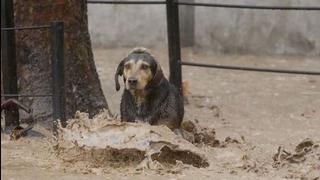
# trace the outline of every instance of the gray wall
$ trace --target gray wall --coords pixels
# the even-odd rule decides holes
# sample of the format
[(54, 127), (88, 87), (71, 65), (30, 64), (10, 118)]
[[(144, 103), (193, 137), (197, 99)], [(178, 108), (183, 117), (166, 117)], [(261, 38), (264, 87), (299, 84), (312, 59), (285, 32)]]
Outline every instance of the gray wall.
[[(202, 51), (218, 53), (235, 54), (275, 54), (306, 55), (315, 56), (320, 55), (320, 11), (285, 11), (251, 10), (244, 10), (217, 8), (195, 7), (195, 48)], [(89, 5), (89, 26), (93, 45), (97, 47), (119, 47), (136, 46), (159, 47), (166, 47), (166, 15), (165, 6), (161, 5), (138, 6), (136, 5)], [(197, 0), (197, 2), (217, 2), (235, 4), (268, 5), (299, 6), (320, 6), (320, 0), (270, 0), (266, 1), (248, 0)], [(183, 12), (186, 6), (180, 6)]]
[(166, 21), (166, 9), (164, 5), (104, 5), (88, 4), (89, 30), (91, 35), (92, 43), (95, 47), (123, 47), (140, 46), (157, 47), (166, 46), (166, 34), (167, 30)]

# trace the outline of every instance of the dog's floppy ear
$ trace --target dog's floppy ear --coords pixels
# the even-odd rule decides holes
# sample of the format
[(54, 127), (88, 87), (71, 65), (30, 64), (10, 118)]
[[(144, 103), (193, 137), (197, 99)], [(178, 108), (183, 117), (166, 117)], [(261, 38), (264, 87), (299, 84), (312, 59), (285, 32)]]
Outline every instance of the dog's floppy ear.
[(120, 90), (120, 86), (118, 78), (118, 76), (122, 76), (123, 74), (124, 67), (124, 63), (126, 59), (125, 57), (119, 64), (116, 71), (114, 79), (115, 81), (116, 90), (118, 91)]
[(157, 61), (156, 65), (156, 67), (157, 65), (156, 70), (152, 79), (149, 83), (148, 86), (148, 88), (151, 88), (159, 85), (164, 77), (163, 71), (162, 71), (161, 67)]

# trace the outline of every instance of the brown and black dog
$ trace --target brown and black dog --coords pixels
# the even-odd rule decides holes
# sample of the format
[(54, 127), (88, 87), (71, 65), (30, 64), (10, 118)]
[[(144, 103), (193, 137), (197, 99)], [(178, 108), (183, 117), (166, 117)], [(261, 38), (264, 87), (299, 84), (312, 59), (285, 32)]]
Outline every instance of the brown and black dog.
[(179, 92), (165, 77), (159, 64), (151, 54), (144, 48), (134, 48), (120, 63), (115, 74), (115, 82), (117, 91), (121, 88), (118, 80), (118, 76), (123, 76), (123, 79), (125, 86), (121, 101), (120, 109), (121, 113), (121, 121), (128, 122), (134, 122), (141, 121), (149, 123), (152, 125), (165, 125), (172, 130), (180, 129), (184, 114), (183, 100)]

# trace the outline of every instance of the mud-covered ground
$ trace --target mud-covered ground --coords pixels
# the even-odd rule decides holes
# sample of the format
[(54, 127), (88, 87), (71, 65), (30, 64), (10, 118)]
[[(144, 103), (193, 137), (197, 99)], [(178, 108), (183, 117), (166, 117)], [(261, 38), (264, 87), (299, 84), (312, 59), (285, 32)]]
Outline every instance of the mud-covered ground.
[[(226, 144), (222, 146), (213, 147), (205, 145), (198, 145), (208, 158), (210, 166), (206, 168), (196, 168), (189, 165), (178, 165), (170, 170), (149, 170), (137, 171), (133, 168), (126, 167), (108, 168), (107, 173), (93, 167), (88, 171), (75, 171), (72, 165), (64, 166), (55, 155), (49, 130), (43, 126), (37, 125), (28, 136), (17, 141), (10, 141), (7, 134), (1, 133), (1, 179), (110, 179), (234, 179), (267, 179), (319, 179), (320, 173), (320, 151), (318, 146), (320, 142), (320, 76), (309, 76), (247, 72), (187, 67), (183, 67), (183, 80), (188, 82), (190, 93), (188, 97), (189, 104), (185, 106), (185, 120), (197, 121), (200, 127), (215, 129), (217, 139)], [(225, 64), (260, 67), (282, 68), (320, 71), (320, 58), (295, 57), (294, 58), (282, 57), (230, 56), (205, 55), (193, 52), (189, 49), (183, 49), (183, 59), (194, 62)], [(114, 114), (118, 114), (121, 92), (115, 92), (113, 76), (118, 63), (128, 53), (128, 49), (98, 49), (94, 51), (97, 68), (105, 95), (111, 110)], [(154, 53), (160, 62), (166, 74), (168, 74), (167, 50), (152, 49)], [(296, 150), (297, 145), (307, 138), (311, 140), (299, 146), (303, 150)]]

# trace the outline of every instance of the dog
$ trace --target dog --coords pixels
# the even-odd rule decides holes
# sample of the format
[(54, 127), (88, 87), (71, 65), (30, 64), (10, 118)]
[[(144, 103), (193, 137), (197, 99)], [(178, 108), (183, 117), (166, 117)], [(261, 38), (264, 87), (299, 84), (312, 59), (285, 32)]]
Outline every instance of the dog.
[(169, 82), (164, 75), (160, 65), (150, 52), (144, 48), (134, 48), (118, 65), (115, 75), (115, 80), (116, 90), (120, 91), (119, 76), (123, 76), (125, 88), (122, 95), (120, 109), (122, 122), (138, 122), (140, 121), (148, 123), (152, 125), (165, 125), (172, 130), (180, 129), (184, 114), (184, 110), (183, 99), (178, 89)]

